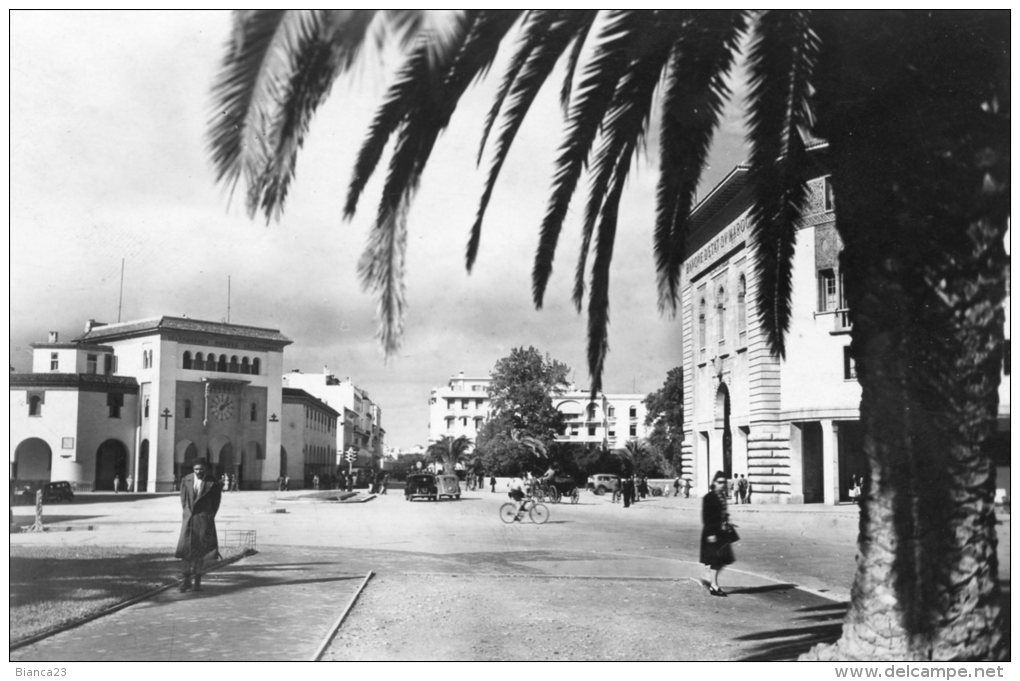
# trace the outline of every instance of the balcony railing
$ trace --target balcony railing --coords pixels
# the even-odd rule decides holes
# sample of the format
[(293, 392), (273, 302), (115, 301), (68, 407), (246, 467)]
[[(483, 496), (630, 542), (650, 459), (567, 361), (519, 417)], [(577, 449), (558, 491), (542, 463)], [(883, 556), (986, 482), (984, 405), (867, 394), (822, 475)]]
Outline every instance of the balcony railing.
[(850, 331), (852, 327), (852, 315), (850, 310), (846, 308), (836, 309), (834, 316), (834, 320), (833, 333), (845, 333)]

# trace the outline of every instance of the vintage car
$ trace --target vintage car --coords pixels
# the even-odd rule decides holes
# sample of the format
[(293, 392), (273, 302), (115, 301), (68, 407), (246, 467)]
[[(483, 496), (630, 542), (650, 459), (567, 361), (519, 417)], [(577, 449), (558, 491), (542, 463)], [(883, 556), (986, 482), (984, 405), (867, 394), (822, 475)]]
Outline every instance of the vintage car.
[(461, 494), (459, 480), (455, 474), (412, 473), (408, 475), (405, 485), (405, 500), (411, 501), (418, 498), (430, 500), (438, 500), (444, 497), (459, 499)]
[(620, 477), (613, 474), (596, 474), (589, 477), (587, 481), (587, 489), (593, 492), (597, 495), (603, 495), (608, 492), (612, 492), (618, 489), (620, 484)]
[(55, 503), (63, 501), (72, 502), (74, 498), (74, 493), (70, 482), (63, 481), (46, 483), (43, 488), (43, 501)]

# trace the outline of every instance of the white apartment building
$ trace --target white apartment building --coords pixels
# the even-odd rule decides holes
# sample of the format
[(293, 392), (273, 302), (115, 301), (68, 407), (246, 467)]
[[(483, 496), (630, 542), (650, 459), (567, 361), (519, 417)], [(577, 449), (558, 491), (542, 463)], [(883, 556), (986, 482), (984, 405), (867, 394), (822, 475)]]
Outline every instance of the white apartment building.
[(385, 430), (382, 424), (382, 409), (370, 397), (367, 391), (354, 385), (350, 377), (339, 378), (324, 367), (322, 373), (304, 373), (295, 368), (282, 376), (283, 387), (303, 390), (317, 398), (337, 411), (342, 417), (336, 431), (336, 448), (339, 455), (353, 447), (358, 453), (358, 460), (353, 464), (357, 467), (372, 466), (374, 460), (382, 457), (385, 451)]
[[(589, 391), (579, 390), (572, 386), (565, 391), (553, 396), (553, 405), (567, 418), (565, 430), (556, 440), (561, 442), (604, 443), (611, 447), (622, 447), (627, 440), (646, 438), (651, 429), (645, 424), (644, 394), (602, 393), (593, 401)], [(489, 376), (468, 377), (461, 372), (450, 378), (446, 386), (432, 389), (429, 400), (429, 442), (435, 442), (444, 436), (458, 437), (463, 436), (475, 441), (482, 425), (490, 415), (490, 403), (488, 391), (491, 380)]]

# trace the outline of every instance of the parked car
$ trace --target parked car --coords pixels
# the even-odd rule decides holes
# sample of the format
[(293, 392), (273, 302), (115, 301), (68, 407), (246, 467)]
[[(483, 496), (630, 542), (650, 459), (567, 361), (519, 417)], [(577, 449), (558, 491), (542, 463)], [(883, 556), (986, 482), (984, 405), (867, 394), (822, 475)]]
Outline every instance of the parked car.
[(598, 495), (602, 495), (617, 490), (620, 484), (620, 476), (612, 474), (596, 474), (588, 477), (587, 484), (587, 489)]
[(452, 474), (415, 473), (408, 475), (405, 485), (405, 500), (409, 501), (420, 498), (434, 501), (446, 497), (453, 499), (460, 499), (461, 491), (458, 477)]
[(46, 483), (43, 488), (43, 499), (44, 503), (57, 503), (63, 501), (72, 502), (74, 498), (74, 494), (73, 489), (70, 483), (65, 481), (59, 481)]

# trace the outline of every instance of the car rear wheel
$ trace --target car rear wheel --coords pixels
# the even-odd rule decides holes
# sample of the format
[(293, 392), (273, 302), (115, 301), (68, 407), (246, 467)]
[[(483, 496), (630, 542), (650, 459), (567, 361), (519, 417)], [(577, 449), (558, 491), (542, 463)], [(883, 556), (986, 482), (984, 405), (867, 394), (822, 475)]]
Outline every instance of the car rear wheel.
[(594, 491), (595, 494), (600, 496), (604, 495), (607, 491), (607, 490), (608, 489), (603, 486), (598, 486)]

